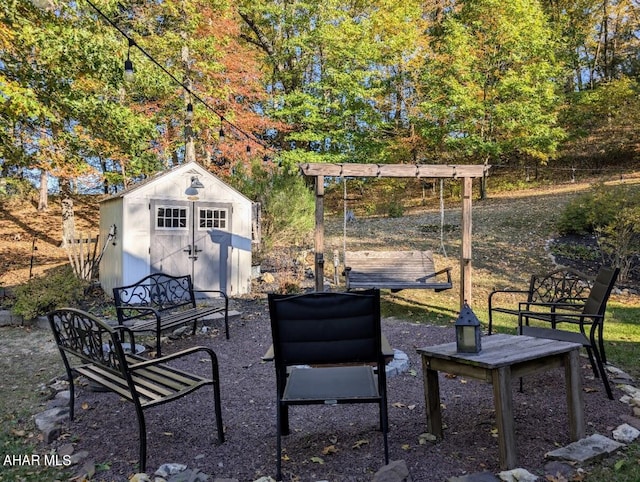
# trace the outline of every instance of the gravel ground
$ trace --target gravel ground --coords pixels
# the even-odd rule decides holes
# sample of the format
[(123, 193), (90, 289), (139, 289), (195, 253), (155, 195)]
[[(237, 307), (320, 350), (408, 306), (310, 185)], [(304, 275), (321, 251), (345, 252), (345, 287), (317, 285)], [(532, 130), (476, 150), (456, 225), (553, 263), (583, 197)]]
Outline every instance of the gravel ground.
[[(273, 365), (260, 359), (271, 343), (267, 308), (265, 299), (234, 301), (242, 316), (230, 322), (230, 341), (216, 330), (166, 343), (166, 353), (196, 345), (210, 346), (217, 354), (220, 362), (223, 417), (226, 436), (225, 444), (217, 446), (210, 389), (201, 390), (183, 399), (147, 411), (148, 449), (148, 473), (165, 463), (180, 463), (200, 470), (213, 478), (235, 478), (243, 482), (275, 475), (276, 440), (275, 375)], [(426, 431), (421, 365), (416, 352), (417, 347), (453, 341), (453, 327), (426, 326), (395, 319), (384, 319), (383, 329), (393, 348), (401, 350), (410, 357), (410, 370), (388, 380), (390, 459), (405, 461), (415, 482), (443, 481), (452, 476), (485, 471), (499, 473), (497, 443), (491, 386), (474, 380), (441, 376), (441, 391), (445, 429), (444, 441), (420, 444), (420, 435)], [(284, 480), (289, 481), (369, 481), (384, 463), (382, 437), (377, 428), (378, 416), (375, 404), (330, 406), (294, 407), (291, 411), (292, 434), (282, 439), (287, 459), (283, 462)], [(95, 463), (108, 470), (98, 472), (93, 480), (123, 481), (136, 471), (139, 446), (134, 408), (113, 394), (80, 390), (75, 421), (70, 424), (70, 437), (64, 437), (59, 444), (75, 441), (75, 451), (87, 450)], [(514, 407), (519, 465), (541, 476), (546, 452), (569, 443), (563, 372), (557, 369), (525, 379), (524, 394), (514, 389)], [(618, 401), (608, 400), (600, 381), (593, 378), (588, 361), (585, 357), (583, 366), (587, 432), (611, 436), (611, 430), (622, 423), (619, 416), (629, 413), (629, 407)], [(206, 374), (206, 365), (196, 356), (181, 365), (186, 369)], [(614, 395), (619, 399), (620, 391), (614, 388)]]

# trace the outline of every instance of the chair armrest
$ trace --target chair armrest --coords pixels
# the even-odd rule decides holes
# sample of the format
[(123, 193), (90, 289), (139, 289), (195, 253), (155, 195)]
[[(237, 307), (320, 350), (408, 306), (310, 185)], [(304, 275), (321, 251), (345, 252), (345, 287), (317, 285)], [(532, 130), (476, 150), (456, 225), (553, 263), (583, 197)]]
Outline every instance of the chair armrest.
[(193, 293), (216, 293), (220, 294), (223, 299), (224, 299), (225, 311), (228, 312), (228, 308), (229, 302), (228, 296), (224, 291), (220, 290), (193, 290)]
[(214, 373), (217, 373), (217, 369), (218, 363), (217, 356), (214, 351), (209, 348), (201, 346), (196, 346), (168, 355), (163, 356), (159, 358), (147, 360), (135, 363), (129, 365), (129, 369), (133, 371), (160, 364), (165, 363), (172, 360), (177, 359), (200, 352), (204, 352), (209, 355)]
[(128, 339), (133, 352), (135, 352), (135, 339), (133, 331), (129, 327), (122, 325), (111, 326), (113, 330), (120, 332), (120, 336), (121, 342), (125, 342), (125, 334)]
[(576, 324), (581, 326), (588, 325), (596, 326), (603, 321), (605, 315), (595, 314), (556, 312), (551, 312), (529, 311), (524, 310), (519, 312), (518, 321), (519, 328), (522, 328), (523, 319), (527, 319), (527, 325), (529, 319), (532, 319), (551, 323), (553, 328), (559, 323), (567, 323)]
[(511, 289), (497, 289), (499, 290), (494, 290), (488, 295), (489, 304), (490, 306), (494, 295), (499, 294), (503, 294), (507, 293), (512, 294), (529, 294), (529, 290)]
[[(550, 312), (555, 312), (558, 310), (567, 310), (571, 312), (575, 312), (575, 310), (579, 310), (583, 308), (583, 305), (579, 305), (575, 303), (572, 303), (564, 301), (547, 302), (537, 301), (528, 301), (526, 302), (519, 302), (518, 306), (519, 311), (533, 311), (532, 308), (548, 308)], [(544, 311), (541, 313), (545, 313)]]
[(218, 293), (222, 295), (221, 297), (225, 299), (226, 300), (228, 300), (228, 296), (224, 291), (220, 290), (193, 290), (194, 293)]

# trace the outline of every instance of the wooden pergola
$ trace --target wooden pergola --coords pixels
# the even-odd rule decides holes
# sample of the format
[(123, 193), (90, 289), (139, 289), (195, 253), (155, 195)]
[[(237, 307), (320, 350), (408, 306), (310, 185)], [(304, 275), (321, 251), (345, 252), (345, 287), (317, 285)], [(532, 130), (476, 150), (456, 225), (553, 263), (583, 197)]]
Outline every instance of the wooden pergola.
[(314, 250), (315, 254), (315, 269), (316, 291), (324, 291), (324, 177), (368, 177), (423, 178), (445, 178), (462, 180), (462, 216), (461, 220), (462, 238), (460, 257), (460, 307), (466, 301), (471, 304), (472, 246), (471, 242), (472, 228), (472, 182), (474, 178), (484, 178), (491, 166), (485, 164), (481, 165), (432, 165), (390, 164), (355, 164), (347, 163), (341, 164), (308, 163), (299, 165), (304, 176), (315, 176), (315, 189), (316, 201)]

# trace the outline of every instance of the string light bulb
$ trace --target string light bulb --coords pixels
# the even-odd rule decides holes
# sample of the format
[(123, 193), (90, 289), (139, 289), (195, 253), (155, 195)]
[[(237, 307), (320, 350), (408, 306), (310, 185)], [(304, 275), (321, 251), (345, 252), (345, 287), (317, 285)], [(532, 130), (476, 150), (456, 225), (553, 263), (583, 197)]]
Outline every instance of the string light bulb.
[(190, 121), (193, 119), (194, 113), (193, 109), (193, 105), (190, 101), (187, 105), (186, 112), (186, 120)]
[(127, 57), (124, 64), (124, 78), (125, 82), (129, 83), (133, 82), (134, 78), (134, 71), (133, 64), (130, 58), (131, 47), (135, 45), (134, 41), (129, 38), (128, 40), (128, 44)]

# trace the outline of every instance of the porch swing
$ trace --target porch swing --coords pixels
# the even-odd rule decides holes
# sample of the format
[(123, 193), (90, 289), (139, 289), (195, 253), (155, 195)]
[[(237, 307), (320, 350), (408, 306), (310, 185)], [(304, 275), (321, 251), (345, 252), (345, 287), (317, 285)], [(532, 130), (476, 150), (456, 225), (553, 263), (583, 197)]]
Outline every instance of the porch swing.
[[(347, 207), (347, 178), (343, 176), (343, 249), (344, 273), (347, 290), (361, 288), (382, 288), (389, 289), (393, 292), (409, 289), (432, 289), (436, 292), (452, 289), (451, 267), (446, 268), (436, 271), (433, 255), (431, 250), (391, 251), (346, 251), (346, 229), (348, 216)], [(440, 183), (440, 247), (446, 257), (444, 245), (444, 220), (443, 179)]]

